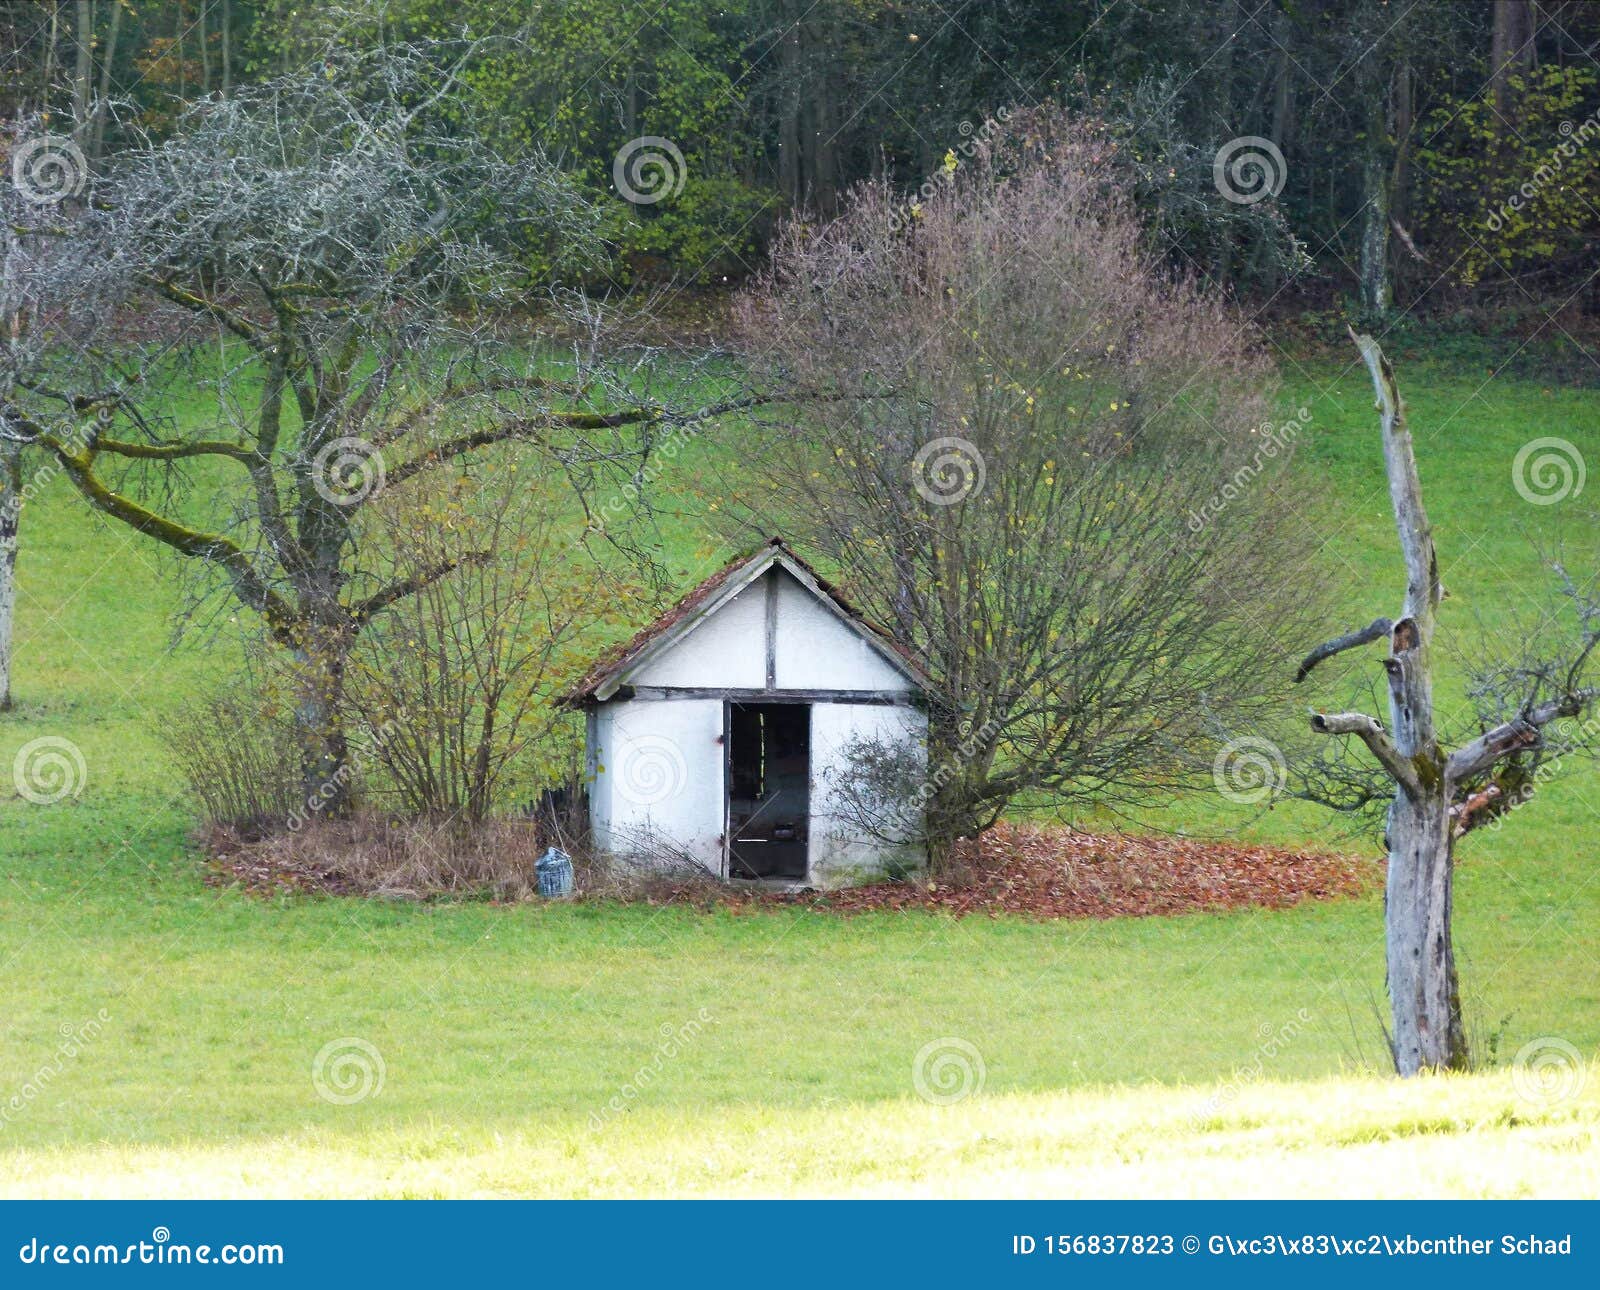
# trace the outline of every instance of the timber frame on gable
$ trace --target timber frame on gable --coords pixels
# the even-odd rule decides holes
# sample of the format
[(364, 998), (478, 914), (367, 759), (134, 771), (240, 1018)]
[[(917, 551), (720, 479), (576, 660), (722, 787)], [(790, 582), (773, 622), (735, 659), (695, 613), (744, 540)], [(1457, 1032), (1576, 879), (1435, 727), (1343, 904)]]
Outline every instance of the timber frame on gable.
[[(652, 660), (665, 654), (704, 621), (774, 568), (782, 569), (910, 683), (917, 694), (931, 694), (933, 687), (926, 673), (909, 650), (869, 620), (779, 538), (774, 536), (755, 552), (732, 562), (690, 591), (675, 606), (628, 641), (606, 653), (562, 699), (564, 706), (577, 707), (633, 696), (657, 698), (714, 698), (731, 696), (735, 691), (638, 686), (629, 686), (625, 679)], [(785, 692), (774, 687), (778, 588), (776, 580), (767, 583), (765, 607), (766, 690), (762, 699), (774, 702), (813, 702), (833, 693), (813, 690)], [(912, 701), (910, 696), (895, 691), (849, 692), (851, 702), (902, 703)]]

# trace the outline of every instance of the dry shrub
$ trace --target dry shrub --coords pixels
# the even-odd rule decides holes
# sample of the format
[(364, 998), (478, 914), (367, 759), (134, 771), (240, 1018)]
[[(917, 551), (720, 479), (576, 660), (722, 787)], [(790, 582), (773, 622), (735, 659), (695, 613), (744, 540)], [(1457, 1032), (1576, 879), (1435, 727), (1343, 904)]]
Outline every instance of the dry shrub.
[(168, 739), (208, 825), (223, 827), (243, 836), (259, 837), (279, 827), (301, 807), (302, 789), (292, 725), (254, 686), (244, 686), (187, 704), (168, 727)]
[(214, 824), (203, 841), (218, 872), (260, 892), (294, 891), (409, 899), (486, 897), (511, 903), (537, 897), (537, 861), (549, 846), (561, 846), (572, 854), (576, 894), (589, 898), (659, 903), (684, 902), (711, 905), (725, 897), (727, 888), (701, 867), (657, 853), (628, 855), (598, 854), (551, 831), (547, 821), (526, 818), (497, 818), (477, 823), (407, 821), (370, 812), (342, 820), (314, 818), (297, 827), (260, 833)]
[(352, 751), (369, 767), (368, 790), (378, 802), (415, 818), (450, 818), (481, 822), (577, 779), (582, 760), (582, 721), (555, 702), (565, 683), (582, 670), (638, 592), (625, 570), (607, 570), (582, 547), (571, 516), (544, 483), (505, 459), (496, 473), (479, 478), (464, 469), (379, 498), (368, 517), (381, 531), (387, 581), (402, 582), (419, 570), (437, 573), (363, 630), (351, 653), (342, 692)]
[(661, 849), (637, 849), (630, 853), (602, 853), (583, 847), (574, 853), (575, 887), (578, 894), (588, 898), (661, 904), (682, 902), (709, 907), (724, 902), (730, 890), (727, 884), (697, 863)]
[(737, 309), (751, 352), (796, 399), (771, 409), (769, 491), (748, 494), (749, 525), (766, 527), (773, 512), (862, 609), (920, 655), (942, 700), (929, 715), (930, 837), (937, 854), (997, 820), (1014, 801), (1139, 801), (1163, 789), (1210, 786), (1216, 729), (1260, 729), (1278, 714), (1311, 587), (1272, 571), (1298, 568), (1314, 532), (1286, 463), (1301, 425), (1273, 426), (1272, 370), (1246, 319), (1221, 295), (1169, 272), (1123, 191), (1123, 173), (1098, 130), (1057, 113), (1024, 112), (981, 142), (912, 210), (887, 181), (851, 189), (834, 221), (791, 220), (774, 237), (770, 268), (754, 280)]
[(360, 813), (346, 820), (313, 818), (299, 828), (260, 836), (215, 826), (206, 837), (206, 849), (218, 866), (255, 890), (303, 890), (404, 899), (486, 897), (506, 901), (525, 900), (537, 894), (537, 861), (547, 845), (532, 820), (494, 819), (466, 826), (402, 820), (371, 813)]

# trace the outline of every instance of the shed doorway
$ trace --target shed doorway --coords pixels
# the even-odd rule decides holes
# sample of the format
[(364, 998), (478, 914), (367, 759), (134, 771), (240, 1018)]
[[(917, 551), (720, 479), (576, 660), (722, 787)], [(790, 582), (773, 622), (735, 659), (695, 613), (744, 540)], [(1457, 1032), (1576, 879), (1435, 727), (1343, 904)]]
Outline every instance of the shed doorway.
[(811, 708), (806, 703), (734, 703), (729, 703), (727, 756), (729, 877), (741, 879), (802, 880), (807, 877)]

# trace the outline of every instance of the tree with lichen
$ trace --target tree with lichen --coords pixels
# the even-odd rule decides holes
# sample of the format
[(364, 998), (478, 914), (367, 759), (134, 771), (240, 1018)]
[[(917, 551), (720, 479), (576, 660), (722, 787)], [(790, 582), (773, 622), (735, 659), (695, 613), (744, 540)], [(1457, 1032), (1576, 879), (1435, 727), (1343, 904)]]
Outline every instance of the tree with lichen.
[[(1406, 572), (1406, 588), (1399, 618), (1382, 618), (1318, 647), (1302, 662), (1297, 681), (1328, 657), (1375, 641), (1388, 640), (1389, 724), (1363, 712), (1313, 713), (1310, 726), (1321, 735), (1358, 738), (1379, 766), (1390, 801), (1387, 810), (1386, 965), (1392, 1013), (1391, 1048), (1396, 1070), (1407, 1076), (1429, 1069), (1463, 1069), (1470, 1061), (1452, 933), (1454, 846), (1460, 836), (1528, 800), (1532, 785), (1567, 752), (1594, 745), (1597, 721), (1577, 722), (1600, 701), (1600, 688), (1583, 684), (1586, 664), (1600, 641), (1600, 597), (1558, 568), (1579, 629), (1570, 649), (1482, 669), (1471, 687), (1479, 709), (1479, 734), (1451, 749), (1436, 727), (1433, 656), (1437, 608), (1443, 597), (1432, 529), (1425, 511), (1406, 413), (1391, 367), (1373, 338), (1353, 335), (1374, 384), (1391, 502)], [(1384, 790), (1372, 784), (1362, 789), (1359, 774), (1320, 775), (1305, 795), (1350, 810), (1368, 804)]]
[(615, 474), (635, 475), (661, 435), (718, 409), (679, 405), (637, 365), (624, 380), (603, 362), (594, 329), (558, 363), (499, 342), (495, 322), (536, 288), (531, 262), (576, 274), (601, 254), (597, 210), (537, 151), (509, 161), (454, 125), (461, 47), (406, 45), (353, 54), (190, 108), (171, 137), (125, 151), (93, 185), (84, 208), (52, 232), (48, 251), (23, 264), (17, 290), (43, 307), (27, 370), (0, 402), (0, 430), (11, 444), (38, 448), (101, 517), (152, 540), (200, 575), (196, 607), (217, 591), (260, 623), (294, 673), (295, 724), (306, 793), (333, 791), (330, 812), (345, 805), (347, 743), (338, 713), (352, 643), (380, 614), (486, 554), (463, 546), (413, 568), (366, 557), (368, 502), (443, 468), (496, 470), (497, 453), (523, 453), (572, 486), (575, 547), (601, 533), (582, 524), (584, 501)]

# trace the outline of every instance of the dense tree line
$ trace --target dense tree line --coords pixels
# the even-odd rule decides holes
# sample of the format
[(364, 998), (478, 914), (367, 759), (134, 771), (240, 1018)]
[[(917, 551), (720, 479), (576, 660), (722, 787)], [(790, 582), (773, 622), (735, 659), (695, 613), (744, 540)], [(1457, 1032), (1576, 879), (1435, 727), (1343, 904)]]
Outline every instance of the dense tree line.
[[(134, 130), (168, 130), (187, 103), (379, 41), (469, 36), (481, 40), (463, 77), (502, 154), (538, 145), (592, 190), (613, 195), (615, 274), (715, 282), (756, 270), (778, 216), (788, 209), (834, 214), (850, 184), (885, 176), (910, 188), (963, 155), (963, 144), (998, 112), (1052, 100), (1096, 116), (1128, 167), (1128, 181), (1174, 261), (1236, 289), (1322, 303), (1344, 292), (1372, 315), (1399, 306), (1560, 298), (1600, 306), (1588, 272), (1600, 219), (1599, 9), (1569, 0), (992, 0), (953, 7), (945, 0), (671, 0), (642, 8), (629, 0), (356, 0), (311, 5), (300, 0), (32, 0), (0, 6), (1, 109), (12, 119), (39, 113), (69, 129), (95, 167)], [(666, 141), (643, 158), (658, 165), (645, 201), (617, 193), (618, 154), (638, 138)]]

